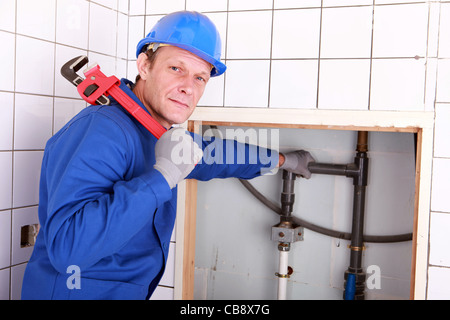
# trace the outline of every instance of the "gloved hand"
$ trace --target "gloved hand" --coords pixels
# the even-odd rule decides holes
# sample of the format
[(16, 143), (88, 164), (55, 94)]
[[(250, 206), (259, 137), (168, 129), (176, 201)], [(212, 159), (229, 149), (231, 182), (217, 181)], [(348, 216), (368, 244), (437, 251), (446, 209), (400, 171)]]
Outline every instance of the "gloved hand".
[(311, 173), (308, 168), (308, 164), (311, 162), (315, 162), (315, 160), (310, 153), (304, 150), (299, 150), (295, 151), (286, 153), (282, 153), (285, 158), (284, 163), (279, 167), (282, 169), (293, 172), (298, 176), (301, 176), (307, 179), (311, 178)]
[(183, 128), (173, 128), (164, 133), (157, 142), (155, 146), (155, 155), (156, 161), (154, 168), (162, 174), (171, 188), (173, 188), (189, 174), (193, 170), (195, 166), (201, 159), (203, 155), (203, 151), (193, 140), (190, 134)]

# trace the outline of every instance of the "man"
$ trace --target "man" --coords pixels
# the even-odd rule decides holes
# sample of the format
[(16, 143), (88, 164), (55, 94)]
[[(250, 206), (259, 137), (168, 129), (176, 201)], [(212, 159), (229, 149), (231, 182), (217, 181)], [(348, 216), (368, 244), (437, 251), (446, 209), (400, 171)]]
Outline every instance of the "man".
[[(139, 75), (135, 84), (125, 79), (121, 79), (121, 89), (135, 101), (163, 126), (169, 130), (158, 140), (114, 100), (109, 106), (90, 106), (79, 113), (47, 142), (41, 170), (39, 216), (41, 228), (24, 276), (22, 299), (148, 299), (163, 275), (171, 236), (175, 221), (177, 184), (186, 177), (201, 180), (232, 177), (248, 179), (261, 175), (263, 169), (270, 169), (278, 165), (309, 178), (308, 163), (313, 160), (309, 153), (302, 151), (282, 155), (270, 150), (265, 150), (274, 161), (263, 163), (258, 155), (251, 155), (248, 144), (243, 146), (247, 164), (239, 164), (235, 161), (221, 161), (214, 163), (202, 160), (203, 151), (213, 142), (200, 139), (180, 128), (171, 129), (172, 125), (185, 122), (196, 106), (210, 77), (221, 75), (227, 67), (220, 61), (220, 37), (214, 25), (206, 16), (192, 12), (178, 12), (163, 17), (137, 46), (137, 64)], [(175, 150), (183, 150), (183, 161), (174, 158)], [(215, 140), (216, 145), (224, 145), (225, 141)], [(257, 161), (248, 161), (251, 156), (255, 156)], [(236, 150), (239, 143), (233, 142)]]

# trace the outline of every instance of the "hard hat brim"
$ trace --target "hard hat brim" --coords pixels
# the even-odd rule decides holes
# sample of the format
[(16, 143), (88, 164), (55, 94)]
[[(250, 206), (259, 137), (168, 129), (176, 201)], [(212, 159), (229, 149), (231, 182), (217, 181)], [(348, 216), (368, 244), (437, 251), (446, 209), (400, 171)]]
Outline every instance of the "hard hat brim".
[[(175, 46), (188, 51), (192, 53), (211, 64), (213, 67), (211, 71), (211, 77), (220, 76), (225, 72), (227, 68), (225, 64), (211, 56), (200, 50), (192, 46), (184, 44), (169, 42), (171, 41), (158, 41), (158, 43), (166, 44), (170, 45)], [(138, 43), (136, 57), (138, 57), (140, 53), (145, 51), (146, 47), (150, 44), (147, 39), (143, 39)]]

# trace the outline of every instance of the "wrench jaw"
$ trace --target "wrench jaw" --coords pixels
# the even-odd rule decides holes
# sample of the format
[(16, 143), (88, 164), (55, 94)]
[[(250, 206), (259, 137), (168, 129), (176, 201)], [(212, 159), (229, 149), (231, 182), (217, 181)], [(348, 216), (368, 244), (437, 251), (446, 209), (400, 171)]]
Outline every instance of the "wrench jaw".
[[(77, 87), (85, 80), (76, 73), (89, 62), (88, 57), (86, 56), (79, 56), (70, 60), (63, 65), (61, 69), (61, 75), (65, 78), (70, 82)], [(94, 84), (90, 84), (84, 91), (82, 97), (88, 97), (96, 91), (99, 87)], [(110, 99), (104, 95), (100, 95), (95, 101), (96, 104), (103, 105), (110, 105)], [(85, 71), (86, 74), (90, 69), (96, 68), (94, 66)]]
[(61, 73), (63, 77), (76, 86), (78, 86), (84, 79), (78, 76), (77, 73), (83, 66), (87, 64), (89, 60), (87, 56), (80, 56), (70, 60), (63, 65), (61, 69)]

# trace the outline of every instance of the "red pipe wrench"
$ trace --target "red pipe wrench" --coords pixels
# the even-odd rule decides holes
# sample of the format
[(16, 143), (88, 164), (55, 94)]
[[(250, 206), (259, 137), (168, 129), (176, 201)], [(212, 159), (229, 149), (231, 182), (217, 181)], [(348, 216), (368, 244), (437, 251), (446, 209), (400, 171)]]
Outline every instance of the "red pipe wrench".
[(108, 97), (110, 95), (120, 104), (148, 130), (158, 139), (167, 130), (153, 118), (119, 87), (120, 81), (117, 77), (113, 76), (107, 77), (100, 71), (100, 67), (96, 65), (84, 71), (86, 79), (81, 78), (76, 72), (89, 62), (87, 56), (79, 56), (65, 63), (61, 69), (61, 75), (77, 87), (77, 90), (83, 99), (92, 105), (109, 105), (110, 101)]

